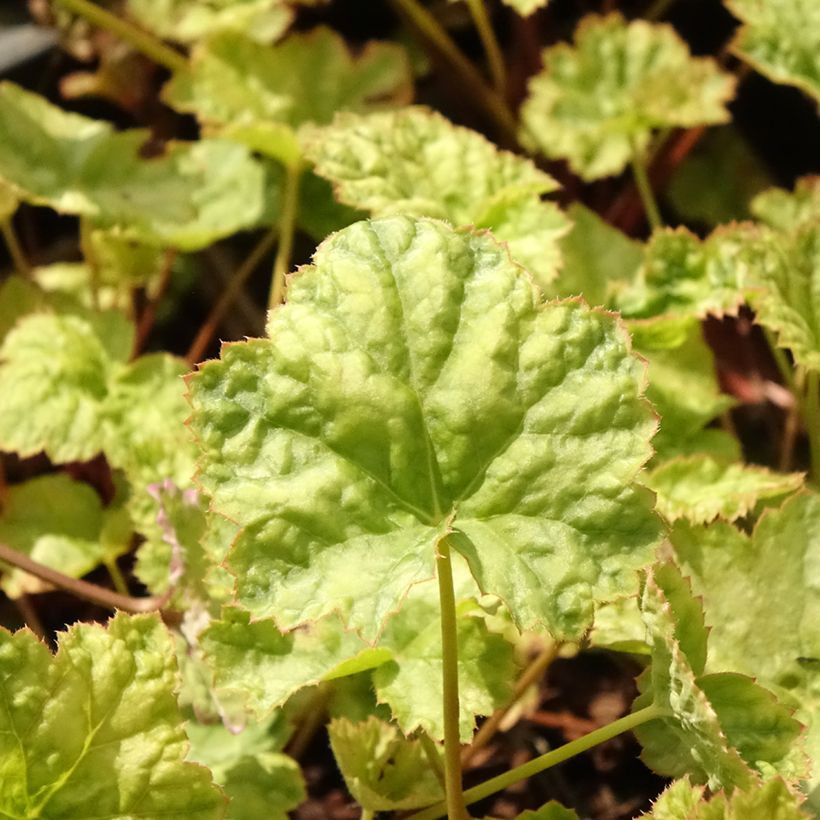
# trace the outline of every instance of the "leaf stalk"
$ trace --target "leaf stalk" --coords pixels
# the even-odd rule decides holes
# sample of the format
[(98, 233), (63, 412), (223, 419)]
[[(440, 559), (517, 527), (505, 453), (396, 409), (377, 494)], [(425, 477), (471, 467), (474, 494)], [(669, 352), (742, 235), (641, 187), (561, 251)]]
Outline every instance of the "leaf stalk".
[(467, 0), (467, 4), (475, 26), (481, 40), (487, 59), (495, 90), (503, 101), (506, 91), (506, 70), (502, 52), (495, 34), (484, 0)]
[(645, 159), (633, 143), (633, 151), (631, 161), (632, 172), (644, 209), (650, 227), (653, 231), (661, 229), (664, 223), (648, 176)]
[(820, 381), (817, 370), (807, 370), (806, 382), (805, 421), (809, 440), (811, 460), (811, 473), (814, 484), (820, 483), (820, 414)]
[(289, 269), (294, 239), (299, 200), (299, 190), (303, 168), (303, 164), (299, 161), (286, 166), (283, 209), (279, 223), (279, 240), (274, 264), (273, 273), (268, 303), (268, 308), (273, 309), (284, 301), (286, 288), (286, 275)]
[[(506, 772), (464, 792), (464, 802), (469, 805), (506, 788), (518, 782), (548, 769), (619, 735), (652, 720), (666, 715), (664, 709), (655, 703), (636, 712), (623, 717), (586, 735)], [(439, 803), (412, 815), (407, 820), (435, 820), (450, 815), (446, 803)]]
[(13, 222), (11, 216), (8, 219), (0, 221), (0, 228), (13, 265), (18, 274), (25, 277), (31, 276), (32, 267), (24, 251), (14, 228)]

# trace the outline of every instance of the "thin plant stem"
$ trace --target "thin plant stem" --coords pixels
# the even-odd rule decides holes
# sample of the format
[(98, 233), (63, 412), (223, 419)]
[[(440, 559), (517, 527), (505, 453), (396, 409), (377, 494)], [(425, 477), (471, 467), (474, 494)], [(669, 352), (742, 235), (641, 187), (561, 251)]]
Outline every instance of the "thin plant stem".
[(190, 347), (186, 355), (186, 360), (192, 365), (201, 360), (216, 332), (223, 317), (238, 295), (247, 280), (267, 253), (273, 248), (279, 231), (275, 228), (265, 233), (253, 248), (232, 276), (227, 287), (218, 301), (214, 306)]
[(506, 104), (496, 91), (488, 86), (477, 69), (464, 55), (449, 35), (441, 26), (433, 15), (416, 0), (390, 0), (421, 36), (450, 66), (459, 79), (463, 89), (495, 124), (506, 142), (513, 146), (517, 144), (517, 130), (515, 118)]
[(26, 277), (30, 276), (32, 268), (24, 251), (14, 228), (13, 222), (11, 216), (7, 219), (0, 221), (0, 229), (14, 267), (18, 274)]
[(15, 605), (22, 616), (25, 623), (37, 637), (46, 642), (47, 635), (39, 616), (31, 600), (31, 596), (26, 593), (21, 593), (14, 601)]
[(375, 814), (372, 809), (368, 809), (363, 807), (360, 816), (361, 820), (374, 820)]
[(784, 427), (780, 447), (778, 469), (784, 472), (790, 471), (792, 467), (793, 457), (800, 421), (802, 402), (801, 398), (805, 391), (805, 383), (806, 371), (802, 368), (798, 368), (794, 375), (795, 389), (793, 393), (793, 404), (788, 408), (784, 422)]
[(143, 349), (155, 322), (158, 306), (165, 294), (171, 281), (173, 266), (177, 253), (176, 249), (167, 249), (164, 254), (162, 266), (159, 276), (159, 281), (155, 294), (145, 307), (138, 321), (132, 358), (136, 358)]
[(506, 72), (503, 55), (494, 31), (484, 0), (467, 0), (467, 5), (480, 38), (485, 52), (496, 92), (503, 100), (506, 90)]
[(807, 371), (806, 380), (806, 398), (804, 406), (806, 428), (809, 440), (811, 460), (811, 474), (814, 484), (820, 483), (820, 414), (820, 383), (817, 370), (812, 369)]
[(673, 4), (675, 0), (655, 0), (644, 13), (643, 18), (649, 21), (656, 21), (664, 17), (669, 9)]
[(446, 784), (444, 766), (437, 746), (426, 732), (422, 730), (418, 736), (419, 741), (432, 770), (442, 787), (446, 789)]
[(443, 672), (443, 702), (445, 777), (446, 809), (449, 820), (467, 820), (467, 813), (462, 792), (460, 748), (457, 620), (450, 545), (447, 536), (438, 542), (436, 558), (440, 606)]
[(130, 596), (130, 591), (126, 581), (115, 559), (111, 558), (104, 561), (107, 570), (117, 592), (125, 596)]
[[(652, 720), (667, 715), (662, 708), (654, 704), (623, 717), (580, 738), (527, 762), (464, 792), (464, 802), (469, 805), (567, 760), (600, 744)], [(437, 820), (448, 815), (448, 809), (445, 803), (441, 802), (411, 815), (407, 820)]]
[(660, 212), (648, 175), (644, 158), (639, 150), (633, 144), (633, 152), (631, 160), (631, 166), (634, 178), (644, 209), (646, 217), (652, 230), (657, 230), (663, 227), (663, 222)]
[(146, 32), (88, 0), (56, 0), (64, 7), (98, 27), (106, 30), (116, 35), (154, 62), (163, 66), (173, 73), (184, 71), (189, 66), (185, 57)]
[(287, 745), (287, 752), (291, 757), (298, 759), (304, 754), (316, 733), (325, 721), (327, 710), (327, 703), (330, 696), (330, 687), (325, 683), (320, 683), (315, 694), (311, 699), (303, 713), (301, 723)]
[(539, 681), (556, 656), (560, 645), (556, 642), (550, 642), (531, 662), (526, 668), (516, 683), (511, 701), (506, 705), (495, 711), (482, 725), (474, 737), (470, 746), (464, 749), (461, 759), (463, 767), (468, 765), (477, 751), (484, 747), (490, 741), (509, 712), (531, 686)]
[(92, 308), (99, 309), (99, 299), (100, 277), (98, 261), (94, 252), (92, 237), (93, 226), (89, 219), (85, 217), (80, 217), (80, 246), (83, 257), (90, 270), (90, 285)]
[(769, 329), (764, 327), (764, 335), (769, 346), (770, 351), (780, 374), (784, 384), (795, 397), (798, 402), (800, 399), (800, 392), (796, 388), (794, 371), (784, 351), (777, 343), (775, 336)]
[(160, 597), (138, 598), (127, 596), (82, 580), (73, 578), (33, 560), (28, 556), (0, 542), (0, 560), (70, 593), (79, 598), (113, 610), (118, 609), (133, 613), (152, 612), (163, 608), (171, 597), (172, 589)]
[(289, 268), (295, 232), (297, 214), (298, 210), (300, 181), (303, 169), (301, 163), (297, 162), (287, 166), (285, 179), (283, 208), (279, 224), (279, 238), (268, 302), (269, 309), (273, 309), (284, 301), (286, 288), (286, 275)]

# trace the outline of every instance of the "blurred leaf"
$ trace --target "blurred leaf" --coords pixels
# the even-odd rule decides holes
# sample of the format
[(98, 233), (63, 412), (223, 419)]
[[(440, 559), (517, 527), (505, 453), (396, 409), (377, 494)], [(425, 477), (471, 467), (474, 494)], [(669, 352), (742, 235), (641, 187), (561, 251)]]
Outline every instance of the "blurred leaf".
[(820, 221), (820, 176), (808, 176), (798, 180), (793, 192), (778, 188), (772, 188), (758, 195), (751, 204), (751, 209), (756, 217), (774, 229), (785, 231), (795, 230)]
[(544, 70), (529, 81), (529, 95), (522, 108), (523, 138), (552, 158), (566, 159), (572, 169), (586, 181), (621, 173), (634, 155), (644, 153), (654, 128), (683, 127), (726, 122), (730, 116), (724, 105), (733, 97), (735, 83), (731, 75), (721, 72), (713, 59), (692, 57), (686, 44), (671, 27), (638, 20), (628, 23), (617, 13), (605, 17), (589, 16), (582, 20), (575, 33), (574, 45), (560, 44), (543, 51)]

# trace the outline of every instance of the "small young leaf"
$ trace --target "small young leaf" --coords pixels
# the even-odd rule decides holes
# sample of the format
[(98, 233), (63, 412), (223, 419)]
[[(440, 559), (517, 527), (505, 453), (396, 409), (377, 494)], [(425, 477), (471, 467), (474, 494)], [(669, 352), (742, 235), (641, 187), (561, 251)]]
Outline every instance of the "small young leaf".
[(543, 51), (544, 70), (530, 81), (529, 96), (522, 109), (525, 138), (551, 157), (567, 159), (572, 169), (587, 181), (622, 172), (632, 157), (645, 151), (654, 128), (721, 123), (730, 120), (725, 106), (734, 93), (734, 79), (719, 70), (712, 59), (691, 57), (688, 48), (671, 27), (638, 20), (627, 23), (618, 13), (606, 17), (588, 16), (576, 30), (574, 47), (562, 43)]
[(406, 738), (395, 726), (371, 716), (366, 722), (354, 723), (346, 719), (334, 719), (329, 726), (330, 741), (337, 764), (351, 793), (360, 805), (372, 811), (385, 811), (417, 808), (443, 799), (443, 788), (431, 768), (420, 741)]
[(575, 811), (566, 808), (555, 801), (551, 801), (537, 810), (526, 811), (517, 816), (516, 820), (579, 820), (577, 813)]
[(477, 132), (454, 125), (435, 112), (420, 108), (405, 108), (399, 111), (360, 116), (340, 115), (330, 127), (312, 131), (306, 146), (307, 156), (315, 163), (317, 173), (331, 181), (341, 201), (377, 216), (399, 213), (445, 219), (457, 226), (488, 227), (498, 239), (507, 243), (512, 256), (535, 274), (540, 285), (553, 280), (560, 264), (559, 240), (571, 226), (555, 204), (541, 201), (540, 195), (554, 190), (557, 183), (528, 160), (498, 149)]
[[(237, 231), (255, 225), (263, 212), (264, 171), (241, 145), (217, 140), (172, 144), (160, 158), (143, 159), (138, 152), (148, 138), (147, 132), (137, 130), (117, 132), (107, 123), (63, 111), (38, 96), (7, 82), (0, 84), (0, 175), (31, 203), (49, 206), (62, 213), (87, 216), (102, 224), (119, 226), (127, 237), (153, 244), (195, 251)], [(45, 156), (50, 158), (47, 165), (41, 160)]]
[(503, 598), (520, 628), (546, 628), (560, 636), (581, 635), (591, 620), (593, 602), (631, 591), (635, 570), (648, 560), (659, 533), (647, 492), (632, 483), (646, 457), (655, 422), (641, 396), (642, 369), (614, 317), (573, 302), (542, 304), (537, 289), (491, 237), (456, 231), (437, 221), (402, 217), (358, 223), (332, 236), (318, 250), (313, 264), (291, 279), (287, 305), (270, 313), (269, 339), (225, 346), (220, 362), (207, 363), (190, 381), (194, 432), (201, 446), (200, 479), (218, 511), (245, 527), (228, 560), (238, 579), (238, 601), (257, 617), (273, 617), (285, 629), (339, 610), (345, 622), (373, 641), (412, 584), (432, 577), (436, 543), (449, 533), (483, 590)]
[(820, 7), (812, 0), (725, 0), (727, 6), (743, 23), (733, 44), (733, 52), (773, 81), (795, 86), (811, 96), (820, 104), (820, 66), (817, 56), (820, 45)]
[(183, 762), (188, 745), (174, 695), (177, 679), (172, 640), (158, 617), (117, 615), (105, 627), (79, 623), (61, 635), (56, 657), (26, 629), (13, 635), (0, 630), (0, 700), (0, 760), (0, 811), (11, 817), (57, 817), (82, 819), (92, 817), (161, 817), (205, 820), (223, 817), (224, 800), (206, 768)]
[(793, 492), (803, 485), (803, 475), (798, 473), (782, 474), (759, 467), (737, 464), (718, 463), (707, 455), (668, 461), (648, 474), (645, 483), (658, 494), (657, 508), (670, 523), (682, 517), (694, 523), (707, 523), (719, 517), (731, 521), (749, 513), (760, 500), (780, 497)]
[(139, 23), (162, 38), (185, 43), (193, 42), (213, 33), (224, 31), (242, 32), (261, 42), (267, 43), (276, 40), (289, 26), (293, 12), (287, 0), (224, 0), (205, 2), (197, 0), (126, 0), (127, 10)]
[[(74, 480), (63, 473), (37, 477), (22, 484), (9, 486), (5, 494), (0, 522), (0, 541), (45, 565), (56, 569), (72, 577), (81, 577), (107, 558), (114, 558), (128, 548), (127, 539), (118, 544), (107, 543), (103, 537), (107, 515), (97, 494), (92, 487)], [(2, 590), (13, 599), (23, 593), (39, 592), (49, 588), (47, 584), (19, 570), (11, 570), (3, 574)]]
[(774, 229), (785, 231), (795, 230), (820, 220), (820, 176), (809, 176), (798, 180), (793, 193), (779, 188), (771, 188), (758, 195), (751, 203), (751, 209), (756, 217)]
[[(402, 48), (396, 44), (373, 42), (354, 58), (341, 37), (330, 29), (321, 27), (305, 34), (295, 34), (273, 47), (264, 46), (238, 33), (224, 33), (196, 47), (189, 71), (176, 74), (163, 90), (164, 99), (177, 110), (195, 114), (206, 125), (250, 126), (259, 123), (281, 123), (294, 130), (306, 123), (324, 124), (330, 122), (337, 111), (365, 111), (409, 102), (412, 92), (412, 80), (408, 60)], [(258, 149), (260, 132), (248, 132), (252, 136)], [(235, 139), (243, 132), (231, 132)]]

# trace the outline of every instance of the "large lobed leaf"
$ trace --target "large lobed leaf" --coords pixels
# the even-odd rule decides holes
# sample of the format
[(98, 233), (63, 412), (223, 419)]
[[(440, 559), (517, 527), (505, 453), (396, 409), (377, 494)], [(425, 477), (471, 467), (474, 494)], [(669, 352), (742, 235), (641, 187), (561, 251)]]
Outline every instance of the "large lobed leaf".
[(735, 53), (773, 81), (796, 86), (811, 96), (820, 104), (820, 8), (814, 0), (726, 0), (726, 5), (743, 23), (733, 43)]
[(116, 132), (110, 124), (63, 111), (36, 95), (7, 82), (0, 84), (0, 175), (31, 203), (49, 206), (62, 213), (85, 216), (102, 224), (119, 226), (131, 237), (153, 244), (196, 250), (237, 231), (255, 225), (262, 214), (264, 173), (242, 145), (216, 140), (171, 144), (163, 155), (154, 159), (143, 159), (139, 152), (149, 135), (143, 130)]
[(530, 81), (528, 97), (522, 109), (525, 138), (550, 157), (567, 159), (572, 169), (587, 181), (622, 172), (632, 157), (645, 151), (654, 128), (721, 123), (730, 120), (725, 106), (734, 93), (734, 82), (730, 75), (719, 71), (715, 62), (707, 58), (692, 58), (686, 45), (671, 27), (638, 20), (627, 23), (618, 13), (604, 17), (590, 16), (583, 20), (576, 31), (574, 46), (562, 43), (543, 52), (544, 70)]
[(555, 189), (557, 183), (528, 160), (499, 149), (476, 132), (456, 126), (437, 113), (421, 108), (406, 108), (399, 111), (360, 116), (340, 115), (331, 126), (313, 131), (306, 145), (307, 156), (316, 164), (316, 172), (333, 183), (340, 201), (377, 216), (403, 213), (445, 219), (456, 225), (491, 229), (496, 238), (507, 243), (512, 257), (533, 272), (539, 284), (545, 285), (555, 277), (561, 260), (558, 241), (570, 228), (570, 224), (555, 204), (541, 201), (540, 196)]
[(118, 615), (105, 627), (80, 623), (62, 634), (55, 657), (27, 629), (14, 634), (0, 631), (0, 813), (15, 818), (166, 817), (181, 820), (216, 820), (224, 815), (224, 800), (206, 768), (184, 762), (188, 744), (174, 694), (177, 682), (173, 644), (159, 617)]
[(221, 361), (208, 363), (191, 380), (192, 426), (201, 446), (200, 479), (216, 509), (244, 527), (230, 556), (239, 602), (257, 617), (273, 616), (286, 629), (338, 609), (344, 620), (372, 642), (411, 584), (432, 577), (437, 542), (446, 536), (465, 557), (482, 590), (504, 598), (519, 628), (546, 628), (558, 636), (579, 636), (589, 624), (594, 602), (629, 590), (636, 568), (647, 562), (659, 532), (648, 493), (632, 483), (649, 450), (655, 420), (641, 397), (642, 369), (615, 318), (574, 301), (544, 305), (536, 288), (490, 237), (457, 231), (435, 221), (402, 217), (357, 224), (331, 237), (318, 250), (313, 264), (291, 279), (287, 304), (270, 315), (269, 339), (225, 346)]

